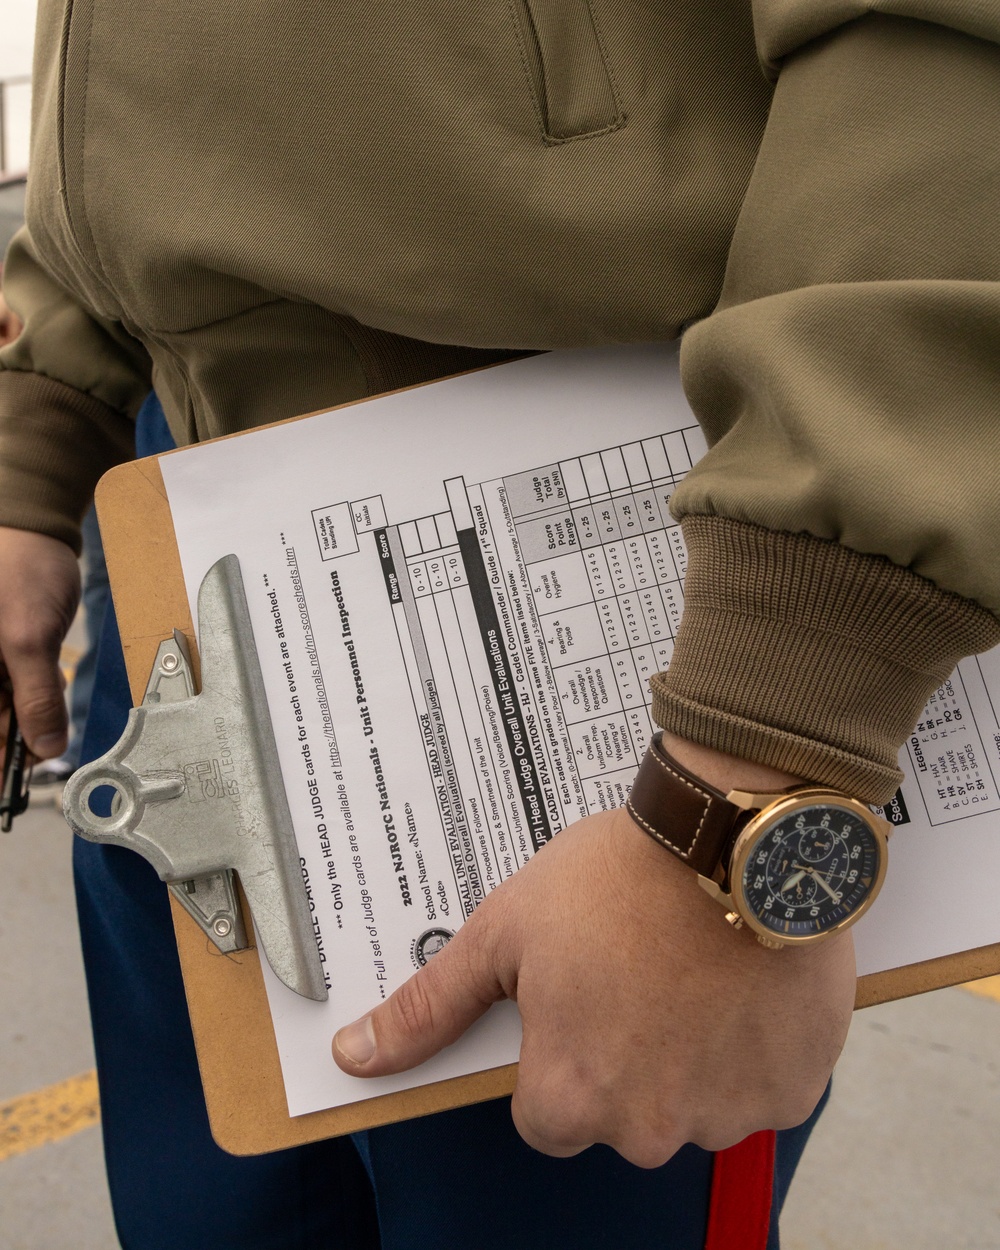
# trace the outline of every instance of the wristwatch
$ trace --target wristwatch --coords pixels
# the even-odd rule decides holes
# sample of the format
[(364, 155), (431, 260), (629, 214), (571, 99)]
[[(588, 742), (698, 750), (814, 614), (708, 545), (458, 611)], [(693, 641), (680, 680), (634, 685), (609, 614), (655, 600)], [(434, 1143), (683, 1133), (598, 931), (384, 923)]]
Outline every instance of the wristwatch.
[(651, 740), (625, 807), (640, 828), (698, 873), (699, 884), (727, 910), (726, 918), (736, 929), (746, 925), (766, 947), (799, 946), (819, 942), (849, 927), (871, 906), (883, 883), (887, 865), (887, 842), (892, 827), (859, 801), (837, 791), (817, 785), (797, 786), (777, 793), (721, 792), (688, 771), (665, 751), (659, 733)]

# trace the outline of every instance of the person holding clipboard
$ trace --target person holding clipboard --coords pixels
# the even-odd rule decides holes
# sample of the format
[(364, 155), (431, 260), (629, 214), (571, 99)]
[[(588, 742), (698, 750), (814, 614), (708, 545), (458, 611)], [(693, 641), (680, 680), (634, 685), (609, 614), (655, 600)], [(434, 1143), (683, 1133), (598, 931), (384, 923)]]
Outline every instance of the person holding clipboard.
[[(1000, 7), (913, 0), (882, 16), (865, 5), (693, 0), (658, 12), (581, 2), (464, 8), (439, 0), (388, 13), (352, 6), (332, 16), (296, 2), (251, 20), (243, 6), (167, 4), (122, 14), (104, 4), (42, 0), (35, 82), (37, 104), (27, 227), (9, 248), (4, 289), (26, 332), (0, 355), (0, 639), (4, 692), (36, 757), (57, 756), (66, 736), (55, 658), (75, 605), (77, 527), (100, 472), (132, 455), (135, 418), (153, 384), (176, 442), (212, 437), (537, 349), (685, 336), (681, 367), (711, 449), (672, 498), (690, 553), (684, 618), (671, 667), (654, 679), (654, 716), (664, 730), (638, 774), (631, 808), (574, 824), (488, 900), (450, 945), (386, 1004), (336, 1037), (333, 1058), (360, 1079), (413, 1066), (453, 1040), (498, 996), (516, 997), (525, 1031), (515, 1098), (248, 1161), (225, 1158), (207, 1139), (162, 894), (141, 867), (93, 846), (77, 853), (113, 1200), (124, 1246), (552, 1247), (737, 1245), (777, 1247), (779, 1203), (847, 1032), (855, 989), (849, 926), (872, 892), (833, 899), (816, 869), (789, 856), (776, 890), (816, 888), (817, 924), (790, 946), (749, 887), (728, 915), (692, 872), (733, 876), (740, 830), (787, 851), (781, 792), (805, 782), (878, 871), (880, 850), (862, 810), (896, 791), (898, 752), (926, 699), (960, 658), (1000, 641), (995, 508), (998, 253), (981, 217), (996, 185)], [(109, 659), (94, 729), (112, 725), (113, 657)], [(739, 808), (734, 792), (771, 797)]]

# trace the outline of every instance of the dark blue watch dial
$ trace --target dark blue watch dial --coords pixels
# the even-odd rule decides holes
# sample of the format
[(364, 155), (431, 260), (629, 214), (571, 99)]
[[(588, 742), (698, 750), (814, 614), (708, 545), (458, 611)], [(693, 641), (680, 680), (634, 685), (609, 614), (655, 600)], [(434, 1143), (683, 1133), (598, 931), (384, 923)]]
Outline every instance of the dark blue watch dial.
[(826, 804), (805, 807), (773, 822), (756, 836), (743, 866), (740, 883), (746, 907), (759, 924), (779, 938), (803, 938), (829, 932), (853, 918), (879, 883), (882, 851), (876, 835), (862, 817), (850, 809)]

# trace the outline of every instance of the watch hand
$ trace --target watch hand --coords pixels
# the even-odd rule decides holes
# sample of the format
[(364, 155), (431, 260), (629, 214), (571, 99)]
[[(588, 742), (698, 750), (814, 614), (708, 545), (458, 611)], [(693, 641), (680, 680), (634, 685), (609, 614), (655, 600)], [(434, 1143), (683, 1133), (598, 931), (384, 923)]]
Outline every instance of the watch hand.
[(783, 893), (799, 882), (807, 873), (806, 869), (801, 869), (789, 877), (781, 888), (779, 893)]
[(811, 868), (795, 865), (813, 878), (830, 897), (833, 901), (837, 902), (841, 901), (842, 894), (831, 887), (825, 879), (824, 875)]

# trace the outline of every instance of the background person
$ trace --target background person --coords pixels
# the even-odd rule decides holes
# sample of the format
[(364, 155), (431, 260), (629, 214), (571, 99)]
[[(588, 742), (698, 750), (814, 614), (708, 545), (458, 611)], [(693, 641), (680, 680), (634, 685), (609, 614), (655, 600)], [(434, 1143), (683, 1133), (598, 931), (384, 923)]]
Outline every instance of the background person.
[[(105, 610), (110, 598), (110, 588), (96, 511), (92, 503), (81, 522), (82, 569), (82, 599), (86, 645), (75, 666), (69, 688), (69, 730), (67, 747), (61, 756), (44, 761), (32, 769), (31, 788), (62, 785), (79, 765), (87, 719), (95, 679), (98, 646)], [(22, 331), (22, 322), (10, 309), (0, 290), (0, 347), (13, 343)], [(4, 238), (4, 248), (9, 240)]]

